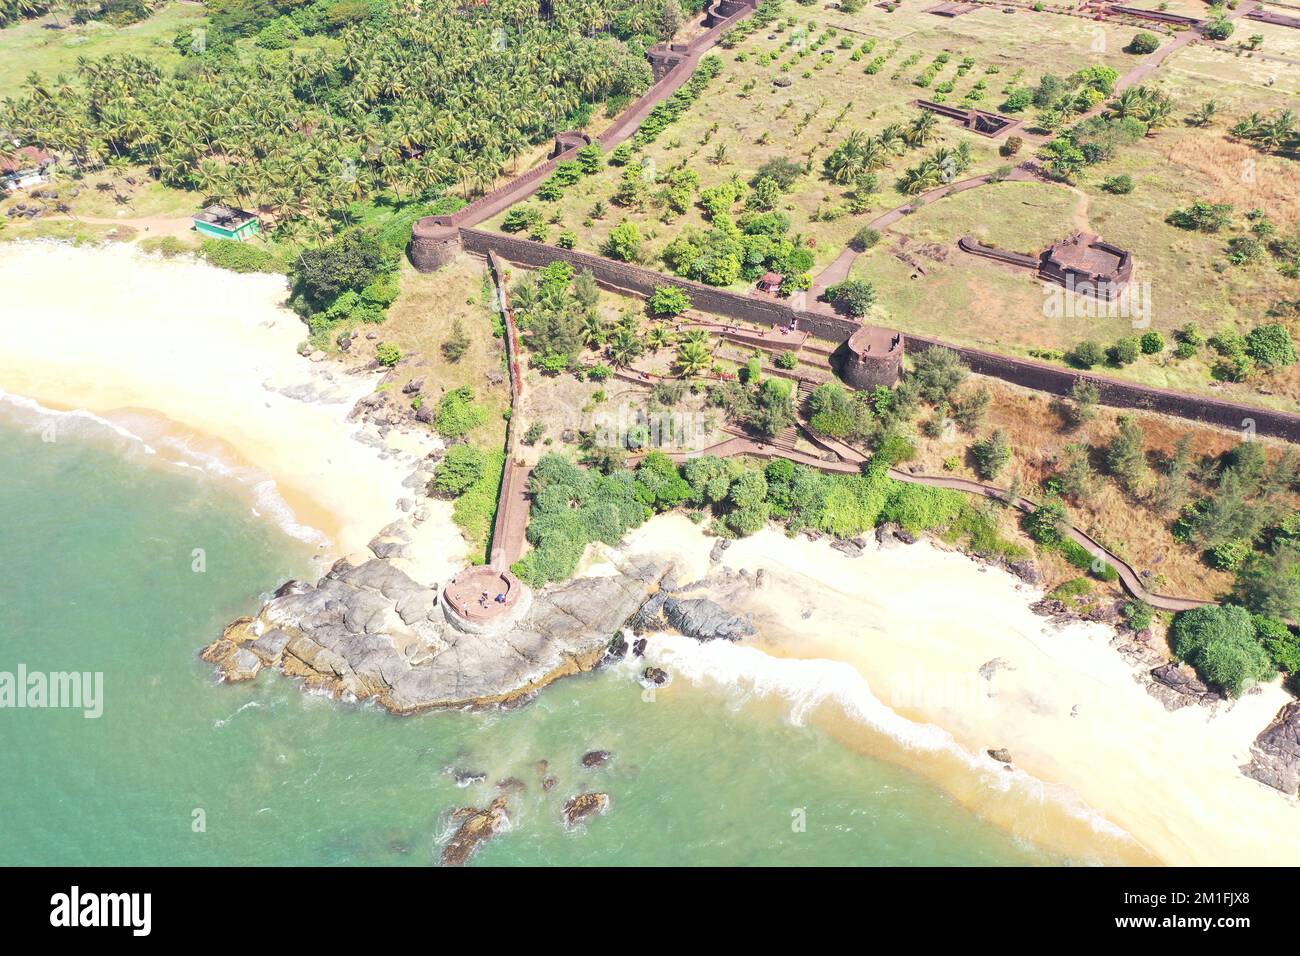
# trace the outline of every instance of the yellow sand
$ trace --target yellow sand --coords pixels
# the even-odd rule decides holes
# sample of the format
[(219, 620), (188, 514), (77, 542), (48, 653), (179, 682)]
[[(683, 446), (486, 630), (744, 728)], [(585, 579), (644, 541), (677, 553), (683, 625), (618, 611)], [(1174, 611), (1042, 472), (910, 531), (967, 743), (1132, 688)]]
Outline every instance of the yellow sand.
[[(60, 409), (85, 409), (130, 429), (160, 450), (250, 475), (249, 485), (268, 476), (297, 524), (319, 529), (328, 540), (321, 553), (335, 556), (359, 551), (382, 528), (401, 515), (395, 502), (414, 493), (400, 484), (413, 468), (411, 457), (436, 446), (436, 440), (404, 437), (404, 455), (381, 459), (379, 449), (352, 439), (360, 426), (345, 420), (355, 401), (377, 387), (374, 374), (349, 375), (332, 362), (312, 363), (295, 352), (307, 329), (283, 304), (288, 294), (283, 276), (234, 274), (190, 259), (162, 261), (127, 246), (80, 248), (54, 243), (0, 243), (0, 285), (5, 299), (0, 315), (0, 389)], [(434, 513), (419, 529), (418, 559), (410, 569), (433, 582), (463, 563), (465, 548), (444, 504), (431, 502)], [(330, 394), (330, 401), (303, 401), (276, 390), (308, 383)]]
[[(851, 746), (906, 764), (940, 783), (959, 800), (1020, 836), (1079, 860), (1203, 865), (1300, 863), (1300, 809), (1294, 801), (1241, 775), (1252, 741), (1289, 698), (1275, 683), (1213, 712), (1197, 705), (1169, 712), (1134, 678), (1135, 672), (1109, 644), (1113, 630), (1089, 623), (1057, 627), (1027, 609), (1041, 594), (1006, 574), (926, 543), (882, 549), (851, 559), (821, 544), (770, 529), (729, 547), (721, 566), (766, 571), (764, 587), (749, 593), (744, 605), (760, 627), (760, 637), (737, 646), (662, 636), (651, 643), (651, 653), (688, 680), (729, 685), (748, 695), (786, 695), (794, 716), (816, 722)], [(629, 539), (630, 551), (679, 556), (688, 581), (706, 574), (710, 540), (682, 516), (655, 518)], [(985, 754), (1000, 747), (1009, 750), (1016, 768), (1010, 772)], [(1005, 663), (990, 681), (980, 676), (980, 667), (998, 658)]]

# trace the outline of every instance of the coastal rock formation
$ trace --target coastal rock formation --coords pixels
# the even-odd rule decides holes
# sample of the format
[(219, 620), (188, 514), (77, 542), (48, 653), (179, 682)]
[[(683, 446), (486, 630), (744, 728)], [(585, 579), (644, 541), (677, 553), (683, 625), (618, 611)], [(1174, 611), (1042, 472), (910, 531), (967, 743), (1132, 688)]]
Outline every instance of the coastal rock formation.
[(592, 792), (578, 795), (567, 800), (563, 807), (563, 816), (566, 826), (571, 828), (577, 825), (590, 816), (603, 813), (609, 808), (610, 799), (607, 793), (599, 792)]
[(509, 828), (510, 821), (507, 815), (507, 798), (504, 794), (494, 799), (488, 808), (482, 810), (472, 807), (461, 808), (453, 813), (453, 819), (465, 820), (442, 851), (441, 864), (445, 866), (460, 866), (465, 864), (488, 839)]
[(702, 641), (721, 639), (733, 641), (756, 633), (756, 628), (748, 618), (732, 614), (720, 605), (707, 598), (693, 598), (685, 599), (669, 598), (664, 605), (664, 617), (671, 626), (683, 635)]
[(591, 669), (601, 660), (611, 639), (657, 585), (667, 566), (649, 561), (631, 564), (621, 574), (581, 579), (538, 593), (522, 618), (498, 632), (474, 634), (449, 626), (436, 588), (424, 587), (385, 559), (376, 558), (354, 565), (343, 558), (314, 586), (295, 581), (282, 587), (254, 618), (240, 618), (201, 653), (204, 660), (217, 665), (228, 680), (249, 679), (265, 666), (302, 679), (307, 686), (361, 699), (373, 699), (394, 713), (407, 714), (434, 708), (502, 703), (518, 700), (557, 678)]
[(986, 751), (989, 757), (996, 761), (1006, 764), (1011, 764), (1013, 761), (1009, 751), (1004, 748), (998, 748), (994, 749), (990, 749)]
[(1242, 772), (1248, 777), (1292, 796), (1300, 796), (1300, 702), (1292, 702), (1283, 707), (1273, 721), (1256, 739), (1253, 746), (1251, 762), (1241, 767)]
[(1148, 684), (1148, 692), (1154, 696), (1169, 710), (1176, 710), (1193, 703), (1215, 704), (1225, 699), (1222, 693), (1209, 687), (1200, 680), (1193, 669), (1187, 665), (1176, 662), (1170, 662), (1150, 670), (1152, 683)]

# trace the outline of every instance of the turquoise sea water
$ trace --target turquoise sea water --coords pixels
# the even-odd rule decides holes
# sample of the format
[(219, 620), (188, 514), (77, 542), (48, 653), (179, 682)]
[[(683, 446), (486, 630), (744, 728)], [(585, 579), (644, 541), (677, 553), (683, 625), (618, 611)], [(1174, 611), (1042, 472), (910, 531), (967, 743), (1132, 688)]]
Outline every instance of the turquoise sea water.
[[(772, 707), (677, 683), (649, 704), (629, 668), (564, 680), (518, 710), (395, 718), (375, 709), (303, 694), (294, 683), (267, 672), (248, 685), (220, 686), (196, 654), (232, 617), (255, 610), (260, 596), (288, 577), (314, 575), (309, 549), (264, 519), (226, 481), (160, 463), (131, 440), (82, 420), (59, 417), (53, 443), (41, 439), (49, 417), (0, 403), (0, 671), (103, 671), (103, 716), (92, 720), (73, 710), (0, 709), (0, 864), (428, 864), (436, 862), (454, 807), (487, 805), (500, 779), (517, 776), (528, 788), (511, 804), (512, 829), (481, 850), (475, 864), (1021, 864), (1053, 861), (982, 821), (906, 770), (861, 756), (811, 728), (792, 725)], [(587, 789), (610, 793), (611, 811), (570, 833), (559, 823), (563, 799)], [(615, 754), (608, 768), (581, 769), (580, 755), (596, 747)], [(486, 782), (459, 789), (447, 768), (487, 773)], [(549, 794), (539, 786), (543, 759), (560, 782)], [(206, 571), (192, 570), (196, 547), (204, 550)]]

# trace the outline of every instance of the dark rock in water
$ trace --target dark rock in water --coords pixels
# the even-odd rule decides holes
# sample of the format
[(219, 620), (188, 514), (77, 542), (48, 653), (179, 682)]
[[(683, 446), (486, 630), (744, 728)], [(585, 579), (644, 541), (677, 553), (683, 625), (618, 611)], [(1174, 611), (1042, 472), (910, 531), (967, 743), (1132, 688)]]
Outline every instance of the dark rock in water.
[(710, 562), (715, 563), (720, 561), (724, 552), (731, 546), (731, 539), (722, 538), (717, 540), (711, 549), (709, 556)]
[(452, 770), (457, 786), (464, 788), (485, 781), (487, 776), (486, 772), (480, 771), (472, 771)]
[(297, 580), (291, 579), (282, 584), (274, 593), (274, 597), (279, 598), (291, 595), (304, 593), (313, 587), (309, 584)]
[(591, 769), (595, 769), (605, 766), (610, 760), (612, 756), (609, 751), (601, 750), (593, 750), (584, 754), (581, 759), (582, 766)]
[(642, 637), (635, 642), (633, 646), (633, 651), (635, 657), (643, 657), (648, 642), (646, 638)]
[(718, 639), (735, 640), (757, 633), (756, 628), (748, 618), (731, 614), (714, 601), (706, 598), (676, 599), (671, 597), (664, 605), (665, 618), (671, 626), (685, 636), (704, 641)]
[(1013, 762), (1009, 751), (1004, 748), (990, 749), (986, 751), (991, 758), (1002, 763), (1009, 764)]
[(654, 685), (661, 686), (668, 682), (669, 676), (667, 672), (660, 668), (651, 666), (646, 668), (643, 672), (642, 677), (644, 681)]
[(605, 660), (620, 660), (624, 658), (628, 651), (628, 642), (620, 631), (611, 641), (605, 655)]
[(512, 776), (498, 781), (495, 785), (498, 789), (504, 792), (524, 792), (527, 788), (523, 780), (517, 777)]
[(1028, 584), (1035, 585), (1040, 584), (1043, 576), (1034, 561), (1026, 559), (1008, 564), (1007, 570), (1021, 580)]
[(1211, 688), (1201, 681), (1190, 666), (1176, 662), (1171, 662), (1155, 668), (1149, 672), (1157, 687), (1172, 691), (1175, 696), (1159, 693), (1154, 694), (1165, 704), (1167, 709), (1176, 709), (1191, 703), (1215, 704), (1226, 698), (1220, 691)]
[(581, 794), (571, 798), (566, 801), (563, 808), (563, 815), (566, 826), (572, 827), (593, 815), (606, 812), (610, 802), (608, 794), (604, 793), (594, 792)]
[(508, 827), (509, 821), (507, 814), (507, 796), (503, 794), (492, 801), (488, 808), (482, 810), (469, 807), (455, 811), (452, 818), (465, 820), (445, 847), (441, 855), (441, 864), (445, 866), (463, 866), (485, 842)]
[(1291, 796), (1300, 796), (1300, 702), (1292, 702), (1282, 708), (1272, 722), (1254, 741), (1251, 762), (1240, 768), (1245, 775)]
[(837, 539), (831, 544), (831, 548), (844, 554), (849, 557), (860, 557), (864, 552), (866, 544), (865, 539), (860, 537), (852, 539)]
[(557, 779), (555, 776), (547, 774), (542, 781), (542, 790), (545, 792), (551, 792), (557, 784)]

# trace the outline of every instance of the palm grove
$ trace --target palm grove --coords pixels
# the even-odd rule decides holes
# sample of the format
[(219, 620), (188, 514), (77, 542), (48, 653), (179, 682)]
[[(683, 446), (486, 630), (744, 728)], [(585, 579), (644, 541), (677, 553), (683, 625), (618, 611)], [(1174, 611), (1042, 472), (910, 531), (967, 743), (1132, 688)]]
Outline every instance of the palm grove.
[[(582, 123), (599, 103), (615, 108), (647, 87), (652, 77), (643, 50), (674, 31), (682, 16), (676, 0), (640, 4), (627, 0), (556, 0), (551, 19), (540, 18), (537, 0), (499, 0), (481, 8), (436, 0), (411, 11), (384, 0), (217, 0), (207, 27), (175, 38), (185, 60), (173, 73), (130, 54), (79, 61), (74, 76), (28, 77), (23, 94), (0, 105), (0, 125), (18, 139), (56, 151), (77, 170), (140, 163), (166, 185), (197, 192), (201, 198), (254, 205), (271, 214), (284, 231), (319, 235), (331, 215), (354, 201), (385, 193), (401, 199), (457, 187), (468, 194), (486, 189), (517, 158), (558, 131)], [(301, 36), (314, 41), (295, 48)]]

